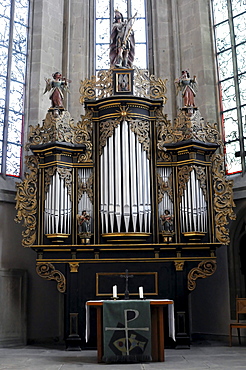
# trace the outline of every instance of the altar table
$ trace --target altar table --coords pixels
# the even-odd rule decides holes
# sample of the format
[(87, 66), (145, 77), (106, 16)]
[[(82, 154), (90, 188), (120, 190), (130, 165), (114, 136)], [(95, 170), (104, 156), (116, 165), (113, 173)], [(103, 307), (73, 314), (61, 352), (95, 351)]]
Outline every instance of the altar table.
[[(157, 362), (161, 362), (165, 361), (164, 348), (164, 312), (163, 310), (164, 306), (168, 305), (169, 336), (175, 341), (174, 313), (174, 303), (172, 300), (164, 299), (149, 299), (151, 311), (151, 327), (152, 357), (152, 361)], [(88, 342), (90, 333), (89, 330), (90, 325), (89, 312), (89, 307), (95, 307), (97, 310), (97, 350), (98, 362), (102, 362), (103, 350), (103, 333), (102, 316), (102, 312), (103, 304), (104, 300), (91, 300), (86, 302), (86, 342)]]

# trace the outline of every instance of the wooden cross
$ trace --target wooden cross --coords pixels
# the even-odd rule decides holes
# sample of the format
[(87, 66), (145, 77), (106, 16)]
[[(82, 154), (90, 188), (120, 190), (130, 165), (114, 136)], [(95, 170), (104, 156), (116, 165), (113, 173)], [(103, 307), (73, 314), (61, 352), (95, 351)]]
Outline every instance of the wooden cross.
[(124, 275), (120, 275), (121, 278), (125, 278), (125, 284), (126, 282), (125, 291), (125, 299), (129, 299), (129, 295), (128, 284), (128, 279), (133, 277), (133, 275), (129, 275), (128, 272), (128, 268), (127, 270), (126, 268), (125, 273)]

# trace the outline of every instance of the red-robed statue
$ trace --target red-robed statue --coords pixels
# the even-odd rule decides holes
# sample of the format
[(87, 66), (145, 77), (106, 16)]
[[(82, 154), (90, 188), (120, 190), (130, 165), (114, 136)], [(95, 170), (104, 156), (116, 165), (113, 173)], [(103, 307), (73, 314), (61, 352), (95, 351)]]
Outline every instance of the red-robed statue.
[(49, 97), (52, 103), (52, 108), (64, 108), (64, 91), (68, 91), (69, 93), (68, 85), (68, 81), (64, 76), (63, 78), (60, 72), (56, 72), (52, 75), (53, 79), (45, 79), (46, 83), (46, 87), (44, 93), (45, 94), (48, 90), (50, 93)]
[(182, 94), (184, 107), (195, 107), (195, 103), (194, 99), (196, 95), (197, 89), (197, 83), (196, 76), (192, 77), (194, 79), (190, 78), (190, 75), (188, 71), (184, 70), (182, 73), (181, 77), (177, 79), (174, 81), (175, 83), (177, 94), (182, 90)]

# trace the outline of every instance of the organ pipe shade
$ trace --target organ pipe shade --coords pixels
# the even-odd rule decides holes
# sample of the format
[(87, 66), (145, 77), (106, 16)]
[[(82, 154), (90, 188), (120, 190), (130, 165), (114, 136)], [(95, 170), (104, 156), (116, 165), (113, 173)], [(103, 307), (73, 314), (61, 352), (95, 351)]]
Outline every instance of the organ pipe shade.
[(171, 197), (170, 198), (170, 194), (172, 194), (172, 187), (171, 189), (172, 183), (172, 168), (170, 167), (160, 167), (159, 169), (158, 167), (158, 172), (161, 178), (162, 184), (162, 197), (161, 201), (159, 203), (158, 209), (159, 221), (160, 229), (162, 229), (161, 222), (161, 216), (165, 214), (166, 210), (167, 212), (168, 210), (170, 215), (174, 215), (174, 210), (173, 201)]

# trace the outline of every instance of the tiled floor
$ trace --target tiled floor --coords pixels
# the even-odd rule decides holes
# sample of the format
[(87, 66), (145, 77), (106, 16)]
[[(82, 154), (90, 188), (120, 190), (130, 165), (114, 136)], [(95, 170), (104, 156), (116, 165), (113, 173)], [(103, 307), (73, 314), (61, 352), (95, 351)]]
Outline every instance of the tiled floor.
[(0, 348), (0, 369), (23, 370), (21, 369), (36, 370), (92, 370), (97, 369), (126, 370), (136, 370), (183, 369), (187, 369), (191, 370), (200, 369), (228, 369), (232, 370), (237, 369), (246, 369), (246, 346), (240, 346), (237, 344), (230, 348), (226, 343), (208, 342), (197, 343), (193, 344), (190, 349), (165, 349), (165, 362), (151, 363), (127, 364), (97, 364), (97, 351), (66, 351), (63, 347), (31, 346), (12, 348)]

